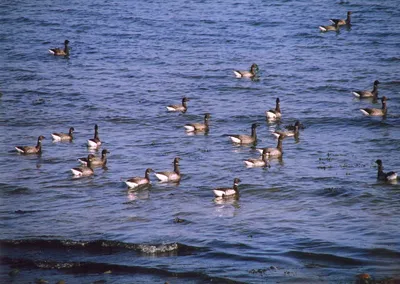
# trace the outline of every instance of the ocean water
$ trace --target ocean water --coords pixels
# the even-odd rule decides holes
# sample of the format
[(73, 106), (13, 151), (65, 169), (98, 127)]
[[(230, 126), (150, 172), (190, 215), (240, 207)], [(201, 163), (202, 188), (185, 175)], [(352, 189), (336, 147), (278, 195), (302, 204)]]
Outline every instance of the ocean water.
[[(367, 273), (375, 280), (400, 279), (400, 184), (377, 181), (375, 160), (382, 159), (386, 171), (400, 171), (400, 54), (399, 43), (400, 5), (398, 1), (180, 1), (7, 1), (0, 2), (0, 201), (1, 246), (0, 279), (2, 283), (31, 283), (40, 278), (53, 283), (63, 279), (68, 283), (327, 283), (354, 283), (358, 274)], [(284, 158), (271, 160), (270, 168), (246, 168), (242, 160), (259, 156), (253, 147), (233, 145), (225, 134), (249, 134), (251, 123), (259, 123), (257, 147), (275, 147), (277, 141), (271, 133), (297, 121), (304, 125), (298, 140), (288, 138), (283, 141)], [(96, 156), (105, 148), (110, 151), (106, 168), (95, 168), (94, 177), (73, 179), (70, 169), (79, 165), (76, 158), (88, 156), (87, 139), (92, 138), (94, 124), (99, 124), (99, 135), (103, 143)], [(135, 176), (143, 176), (147, 167), (157, 171), (172, 170), (172, 160), (181, 157), (180, 168), (183, 176), (180, 184), (160, 184), (152, 174), (152, 187), (129, 191), (122, 180)], [(389, 97), (387, 117), (364, 117), (359, 108), (380, 106), (380, 102), (355, 99), (351, 91), (371, 88), (374, 80), (380, 80), (379, 95)], [(345, 18), (347, 11), (352, 11), (352, 28), (321, 34), (317, 26), (329, 24), (329, 18)], [(212, 188), (232, 186), (235, 176), (241, 179), (239, 199), (214, 200)], [(209, 134), (185, 134), (183, 124), (203, 121), (204, 113), (211, 113)], [(24, 156), (14, 150), (15, 145), (35, 145), (38, 135), (45, 135), (42, 155)], [(234, 78), (233, 69), (249, 69), (251, 63), (257, 63), (260, 71), (256, 80)], [(50, 133), (67, 132), (70, 126), (76, 129), (72, 143), (53, 143)], [(274, 107), (279, 96), (283, 118), (275, 123), (266, 120), (265, 111)], [(52, 56), (47, 49), (63, 45), (65, 39), (70, 40), (70, 58)], [(187, 113), (168, 113), (165, 106), (179, 103), (184, 95), (190, 98)]]

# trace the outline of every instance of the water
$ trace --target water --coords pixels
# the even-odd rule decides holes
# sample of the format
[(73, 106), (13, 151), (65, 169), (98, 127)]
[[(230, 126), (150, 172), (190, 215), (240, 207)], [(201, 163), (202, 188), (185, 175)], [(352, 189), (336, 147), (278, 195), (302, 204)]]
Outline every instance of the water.
[[(357, 274), (368, 273), (375, 279), (400, 278), (400, 186), (377, 181), (375, 159), (382, 158), (386, 171), (400, 171), (399, 27), (399, 1), (251, 1), (247, 3), (222, 1), (167, 2), (159, 1), (83, 1), (57, 2), (3, 1), (0, 5), (0, 80), (1, 158), (0, 169), (2, 282), (25, 283), (41, 278), (54, 283), (61, 279), (71, 283), (90, 283), (101, 280), (111, 283), (202, 283), (207, 282), (232, 283), (354, 282)], [(258, 155), (251, 147), (233, 146), (224, 133), (250, 133), (250, 124), (258, 122), (259, 147), (276, 146), (272, 131), (294, 123), (297, 118), (304, 124), (299, 141), (285, 138), (283, 161), (273, 160), (269, 169), (246, 169), (242, 160)], [(93, 127), (97, 122), (104, 148), (110, 151), (107, 169), (96, 168), (94, 177), (73, 179), (69, 169), (78, 166), (76, 159), (87, 155), (86, 140), (93, 137)], [(134, 176), (143, 176), (145, 169), (171, 170), (174, 156), (181, 157), (182, 182), (178, 185), (159, 184), (153, 175), (151, 189), (129, 191), (121, 180)], [(372, 88), (372, 82), (377, 79), (381, 82), (379, 94), (389, 97), (387, 118), (365, 118), (358, 109), (381, 104), (353, 98), (351, 90)], [(231, 186), (234, 176), (242, 179), (240, 200), (213, 201), (213, 187)], [(339, 33), (320, 33), (317, 25), (327, 25), (329, 17), (345, 17), (347, 10), (353, 11), (351, 30), (342, 29)], [(211, 113), (211, 129), (208, 135), (188, 136), (183, 129), (184, 123), (201, 122), (205, 112)], [(34, 145), (39, 134), (46, 136), (41, 157), (18, 155), (14, 145)], [(253, 62), (260, 66), (259, 80), (234, 79), (233, 69), (247, 69)], [(273, 108), (277, 97), (281, 99), (282, 119), (278, 124), (265, 121), (265, 110)], [(70, 39), (71, 55), (69, 59), (52, 57), (46, 50), (62, 45), (65, 39)], [(73, 143), (51, 143), (51, 132), (67, 132), (72, 125), (76, 131)], [(191, 98), (187, 114), (166, 113), (165, 105), (180, 103), (183, 95)], [(14, 267), (20, 270), (14, 277), (7, 275)]]

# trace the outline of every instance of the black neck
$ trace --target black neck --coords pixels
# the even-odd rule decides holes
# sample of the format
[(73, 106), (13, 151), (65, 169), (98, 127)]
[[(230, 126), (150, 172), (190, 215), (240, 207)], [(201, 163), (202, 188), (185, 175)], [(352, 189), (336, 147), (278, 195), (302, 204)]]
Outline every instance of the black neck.
[(254, 139), (257, 137), (256, 134), (256, 128), (252, 128), (251, 135)]
[(378, 85), (376, 84), (374, 84), (372, 92), (372, 93), (375, 97), (378, 93)]
[(279, 149), (282, 153), (282, 145), (283, 139), (280, 137), (278, 140), (277, 149)]
[(174, 172), (179, 175), (180, 174), (179, 163), (175, 162), (174, 165)]

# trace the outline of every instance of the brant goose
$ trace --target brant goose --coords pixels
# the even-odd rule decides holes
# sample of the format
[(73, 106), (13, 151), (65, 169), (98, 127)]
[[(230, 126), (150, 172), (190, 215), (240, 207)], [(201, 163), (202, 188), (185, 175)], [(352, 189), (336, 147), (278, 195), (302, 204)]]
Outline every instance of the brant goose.
[(299, 135), (300, 122), (298, 121), (296, 121), (294, 125), (294, 130), (278, 131), (274, 131), (272, 134), (277, 138), (279, 138), (281, 135), (283, 138), (288, 137), (298, 137)]
[(248, 167), (265, 167), (269, 166), (267, 159), (267, 154), (268, 156), (267, 149), (263, 149), (262, 156), (261, 158), (257, 159), (248, 159), (244, 161), (245, 165)]
[(95, 129), (94, 138), (87, 141), (88, 147), (92, 147), (93, 148), (97, 147), (101, 145), (101, 140), (99, 139), (98, 132), (98, 125), (96, 124), (94, 128)]
[(49, 49), (49, 52), (55, 56), (68, 56), (69, 54), (69, 50), (68, 46), (69, 42), (70, 41), (66, 40), (64, 42), (64, 49), (59, 48), (55, 48)]
[(95, 156), (93, 154), (89, 154), (87, 158), (87, 166), (84, 166), (76, 168), (72, 168), (71, 170), (74, 176), (77, 177), (89, 176), (94, 174), (94, 170), (93, 172), (91, 161), (92, 162)]
[(36, 146), (15, 146), (15, 148), (19, 153), (24, 154), (41, 154), (42, 150), (42, 140), (46, 138), (42, 135), (38, 137), (37, 144)]
[(381, 97), (382, 107), (381, 109), (373, 108), (365, 108), (359, 110), (364, 114), (368, 116), (385, 116), (387, 113), (387, 109), (386, 100), (387, 100), (386, 96)]
[(265, 112), (266, 116), (268, 120), (273, 120), (281, 118), (280, 101), (280, 100), (278, 97), (276, 100), (276, 106), (274, 110), (272, 109), (269, 110)]
[(251, 127), (251, 135), (241, 135), (229, 134), (225, 136), (229, 136), (232, 142), (238, 144), (256, 144), (257, 142), (257, 140), (256, 129), (258, 125), (257, 123), (253, 123)]
[(282, 142), (284, 137), (281, 134), (278, 138), (278, 140), (277, 147), (275, 148), (269, 147), (271, 148), (265, 148), (255, 149), (258, 151), (261, 153), (262, 153), (265, 151), (267, 152), (267, 156), (270, 157), (276, 157), (278, 158), (282, 156), (283, 154), (282, 146)]
[(233, 71), (237, 79), (238, 78), (251, 78), (255, 77), (259, 69), (258, 70), (258, 65), (254, 63), (254, 64), (251, 65), (250, 70), (250, 71), (245, 70), (243, 71), (235, 70)]
[(183, 97), (182, 100), (182, 104), (180, 105), (170, 105), (166, 107), (168, 111), (175, 112), (180, 112), (185, 113), (187, 110), (187, 106), (186, 102), (190, 100), (189, 98)]
[(185, 128), (187, 132), (208, 132), (209, 130), (209, 124), (208, 122), (211, 114), (207, 113), (204, 116), (204, 123), (196, 123), (188, 124), (184, 125)]
[(155, 172), (156, 177), (162, 182), (179, 182), (181, 178), (179, 167), (179, 162), (180, 158), (178, 157), (177, 156), (174, 160), (173, 165), (174, 163), (174, 171)]
[(141, 186), (150, 184), (150, 181), (149, 174), (152, 170), (151, 168), (147, 168), (145, 172), (145, 176), (143, 177), (134, 177), (129, 179), (125, 181), (125, 183), (130, 189), (135, 188)]
[(335, 24), (334, 25), (326, 26), (319, 26), (320, 31), (324, 32), (331, 31), (339, 31), (339, 22), (335, 22)]
[[(107, 153), (111, 153), (106, 149), (103, 149), (102, 152), (101, 157), (94, 157), (91, 162), (91, 165), (94, 166), (106, 166), (107, 162)], [(78, 160), (81, 164), (86, 165), (87, 165), (87, 161), (88, 161), (86, 157), (82, 158), (78, 158)]]
[(242, 181), (238, 178), (235, 178), (233, 182), (233, 188), (219, 188), (213, 189), (214, 195), (217, 197), (226, 197), (237, 196), (239, 195), (238, 186), (238, 184)]
[(330, 19), (330, 20), (333, 24), (337, 23), (340, 25), (338, 26), (347, 25), (351, 25), (351, 16), (352, 12), (350, 11), (348, 11), (347, 14), (347, 18), (345, 19)]
[(76, 130), (72, 127), (70, 127), (69, 132), (70, 133), (52, 133), (51, 135), (53, 140), (56, 141), (72, 141), (73, 139), (73, 132)]
[(378, 96), (378, 84), (380, 84), (381, 83), (377, 80), (375, 80), (373, 85), (373, 89), (372, 91), (366, 90), (361, 90), (353, 91), (352, 94), (357, 97), (360, 98), (375, 98), (375, 100)]
[(377, 178), (379, 180), (388, 181), (392, 181), (397, 179), (397, 173), (392, 171), (384, 174), (383, 169), (382, 161), (379, 159), (375, 161), (378, 165), (378, 169)]

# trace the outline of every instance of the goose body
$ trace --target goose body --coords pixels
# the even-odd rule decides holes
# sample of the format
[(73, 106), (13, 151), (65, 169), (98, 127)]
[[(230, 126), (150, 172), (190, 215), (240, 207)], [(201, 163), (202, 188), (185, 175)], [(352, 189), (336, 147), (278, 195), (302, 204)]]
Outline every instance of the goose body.
[(15, 148), (19, 153), (24, 154), (41, 154), (42, 150), (42, 140), (46, 138), (42, 135), (38, 137), (38, 138), (36, 146), (15, 146)]
[(94, 172), (91, 163), (95, 156), (93, 154), (89, 154), (87, 158), (87, 166), (83, 166), (76, 168), (72, 168), (71, 171), (75, 177), (79, 177), (90, 176), (94, 174)]
[(98, 135), (98, 126), (96, 123), (94, 130), (95, 128), (94, 138), (92, 139), (87, 140), (87, 143), (88, 147), (95, 148), (100, 146), (101, 145), (101, 141)]
[(300, 122), (298, 121), (297, 120), (294, 126), (294, 130), (278, 131), (274, 131), (272, 134), (277, 138), (279, 138), (281, 135), (283, 138), (288, 137), (298, 137), (299, 133)]
[(149, 168), (145, 170), (145, 176), (143, 177), (134, 177), (129, 179), (125, 181), (125, 184), (130, 188), (135, 188), (141, 186), (150, 184), (150, 182), (149, 173), (153, 170)]
[(178, 157), (177, 156), (174, 160), (174, 171), (167, 171), (159, 172), (155, 172), (155, 176), (161, 181), (159, 182), (179, 182), (181, 178), (179, 167), (179, 162), (180, 158)]
[(324, 32), (333, 31), (339, 31), (339, 22), (335, 22), (335, 24), (334, 25), (324, 26), (319, 26), (320, 31)]
[(229, 136), (229, 137), (233, 143), (238, 144), (255, 144), (257, 141), (256, 129), (258, 125), (257, 123), (253, 123), (251, 129), (251, 135), (247, 135), (241, 134), (243, 135), (229, 134), (225, 136)]
[(348, 11), (347, 14), (347, 18), (345, 19), (330, 19), (330, 20), (333, 24), (338, 23), (339, 26), (347, 25), (351, 25), (351, 16), (352, 12), (350, 11)]
[(183, 127), (185, 128), (187, 132), (208, 132), (209, 130), (209, 123), (210, 114), (208, 113), (206, 113), (204, 117), (204, 123), (195, 123), (187, 124)]
[(237, 196), (239, 193), (238, 188), (238, 184), (242, 181), (238, 178), (235, 178), (233, 183), (233, 187), (231, 188), (217, 188), (213, 189), (213, 192), (216, 197), (228, 197)]
[[(98, 166), (106, 166), (107, 162), (107, 154), (110, 153), (107, 149), (103, 149), (102, 152), (101, 157), (93, 157), (91, 162), (91, 166), (93, 167)], [(79, 158), (78, 161), (82, 164), (87, 166), (87, 161), (89, 160), (85, 157), (83, 158)]]
[(273, 157), (278, 158), (282, 157), (283, 153), (282, 144), (284, 136), (279, 136), (277, 146), (276, 148), (271, 147), (267, 148), (261, 148), (256, 150), (263, 154), (265, 150), (266, 152), (268, 157)]
[(372, 91), (366, 90), (361, 90), (353, 91), (352, 94), (357, 97), (360, 98), (375, 98), (375, 100), (378, 96), (378, 84), (380, 84), (381, 83), (377, 80), (374, 81), (373, 89)]
[(70, 41), (66, 40), (64, 42), (64, 49), (60, 48), (55, 48), (49, 49), (49, 52), (55, 56), (68, 56), (69, 54), (69, 50), (68, 46), (69, 42)]
[(368, 116), (385, 116), (387, 113), (387, 108), (386, 101), (387, 99), (384, 95), (381, 100), (382, 104), (382, 108), (381, 109), (375, 108), (365, 108), (359, 110), (365, 115)]
[(72, 126), (69, 130), (69, 133), (52, 133), (51, 135), (53, 140), (56, 141), (72, 141), (73, 139), (73, 133), (75, 129)]
[(276, 100), (276, 105), (275, 109), (271, 109), (265, 112), (266, 116), (268, 120), (275, 120), (281, 118), (280, 101), (280, 100), (278, 97)]
[(189, 101), (189, 99), (185, 97), (182, 100), (182, 104), (180, 105), (170, 105), (166, 107), (168, 111), (173, 112), (180, 112), (185, 113), (187, 110), (187, 101)]
[(387, 173), (383, 172), (383, 167), (382, 162), (379, 158), (376, 162), (378, 164), (378, 168), (377, 179), (379, 180), (388, 181), (392, 181), (397, 179), (397, 173), (392, 171)]
[(238, 78), (251, 78), (255, 77), (258, 70), (258, 65), (254, 63), (254, 64), (251, 65), (250, 70), (251, 71), (243, 70), (244, 71), (235, 70), (233, 71), (237, 79)]
[(258, 159), (248, 159), (244, 161), (245, 165), (248, 167), (265, 167), (269, 166), (267, 158), (267, 154), (268, 154), (266, 149), (264, 149), (262, 153), (262, 157)]

